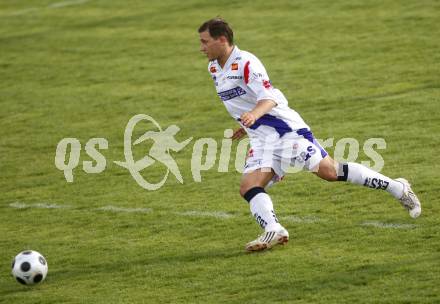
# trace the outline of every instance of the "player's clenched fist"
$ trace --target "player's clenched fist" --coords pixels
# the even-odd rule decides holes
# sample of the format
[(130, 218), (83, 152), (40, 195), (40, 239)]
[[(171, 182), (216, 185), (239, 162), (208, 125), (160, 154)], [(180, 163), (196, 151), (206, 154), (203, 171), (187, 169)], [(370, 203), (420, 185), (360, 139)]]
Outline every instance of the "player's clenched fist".
[(254, 124), (256, 120), (255, 116), (251, 113), (250, 112), (246, 112), (242, 114), (240, 118), (242, 124), (246, 127), (250, 127)]

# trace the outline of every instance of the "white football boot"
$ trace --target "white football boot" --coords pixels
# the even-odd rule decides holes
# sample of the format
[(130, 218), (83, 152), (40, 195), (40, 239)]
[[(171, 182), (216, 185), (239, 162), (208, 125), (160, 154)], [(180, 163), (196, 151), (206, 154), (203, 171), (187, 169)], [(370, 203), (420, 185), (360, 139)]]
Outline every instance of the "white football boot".
[(289, 238), (289, 234), (287, 230), (283, 227), (275, 231), (267, 231), (265, 232), (255, 240), (248, 243), (245, 248), (246, 250), (251, 252), (254, 251), (260, 251), (268, 249), (272, 247), (277, 244), (284, 245), (288, 242)]
[(402, 196), (399, 200), (403, 207), (408, 210), (411, 217), (413, 218), (417, 218), (421, 213), (421, 204), (414, 192), (413, 192), (409, 183), (406, 179), (402, 178), (397, 178), (396, 181), (400, 182), (403, 184), (404, 188), (404, 192)]

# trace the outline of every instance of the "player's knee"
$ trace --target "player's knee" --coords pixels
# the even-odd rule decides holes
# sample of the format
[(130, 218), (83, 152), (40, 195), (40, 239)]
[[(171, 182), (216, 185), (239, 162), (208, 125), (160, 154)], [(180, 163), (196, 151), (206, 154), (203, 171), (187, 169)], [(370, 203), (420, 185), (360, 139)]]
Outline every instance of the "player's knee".
[(258, 192), (261, 191), (256, 189), (264, 189), (264, 187), (258, 184), (250, 183), (242, 183), (240, 186), (240, 190), (239, 190), (241, 197), (245, 198), (246, 200), (250, 192), (254, 192), (256, 191)]
[(246, 193), (250, 188), (249, 185), (245, 184), (241, 184), (240, 187), (239, 191), (240, 195), (240, 196), (244, 198), (244, 197)]
[(318, 176), (323, 179), (330, 182), (337, 181), (338, 181), (338, 176), (337, 171), (335, 167), (332, 163), (327, 163), (324, 165), (319, 167), (319, 169), (317, 173)]
[(330, 170), (326, 171), (319, 175), (321, 178), (327, 181), (332, 182), (337, 181), (338, 179), (336, 171), (333, 169), (334, 170)]
[(257, 195), (261, 193), (266, 193), (265, 189), (263, 187), (257, 186), (252, 186), (254, 187), (249, 187), (246, 188), (244, 187), (239, 190), (241, 195), (249, 204), (253, 198)]

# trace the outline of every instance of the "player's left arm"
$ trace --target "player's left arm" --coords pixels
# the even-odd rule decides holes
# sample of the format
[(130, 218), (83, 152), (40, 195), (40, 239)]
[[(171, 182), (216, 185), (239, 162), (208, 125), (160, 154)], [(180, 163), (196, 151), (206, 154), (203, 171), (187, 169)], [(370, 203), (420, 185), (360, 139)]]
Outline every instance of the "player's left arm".
[(242, 124), (246, 127), (251, 127), (255, 122), (257, 120), (265, 114), (271, 111), (277, 104), (274, 100), (268, 99), (261, 99), (263, 100), (259, 100), (255, 108), (248, 112), (243, 113), (240, 118)]

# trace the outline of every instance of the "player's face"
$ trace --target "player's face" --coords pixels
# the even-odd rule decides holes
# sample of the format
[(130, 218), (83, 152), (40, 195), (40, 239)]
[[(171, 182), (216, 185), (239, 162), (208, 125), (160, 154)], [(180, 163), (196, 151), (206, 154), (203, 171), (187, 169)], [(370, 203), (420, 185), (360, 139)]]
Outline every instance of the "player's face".
[(209, 31), (205, 31), (200, 33), (200, 51), (204, 53), (208, 58), (210, 60), (214, 60), (218, 58), (221, 54), (222, 50), (224, 47), (223, 43), (221, 38), (215, 39), (214, 38), (210, 36)]

